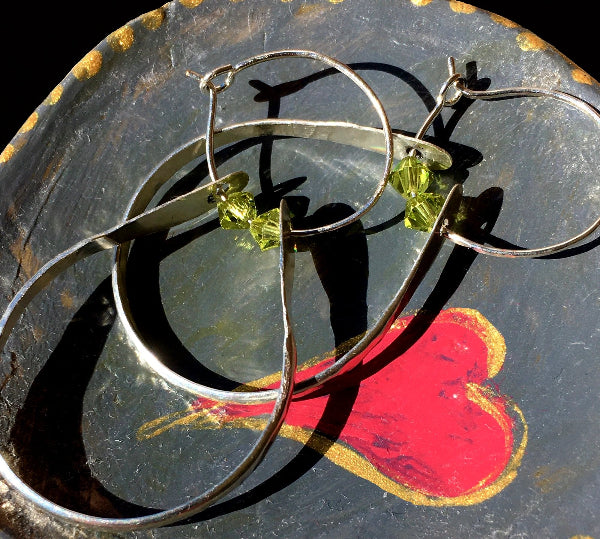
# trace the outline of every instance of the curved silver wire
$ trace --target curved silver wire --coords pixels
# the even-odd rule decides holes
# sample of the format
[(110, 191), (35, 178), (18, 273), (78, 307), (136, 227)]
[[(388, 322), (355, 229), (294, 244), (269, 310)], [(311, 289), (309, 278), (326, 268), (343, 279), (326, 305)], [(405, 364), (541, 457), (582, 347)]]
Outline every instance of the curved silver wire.
[[(277, 59), (292, 58), (301, 58), (314, 60), (325, 64), (339, 71), (355, 83), (365, 94), (375, 109), (380, 119), (385, 140), (385, 163), (382, 177), (373, 194), (364, 205), (349, 216), (327, 225), (312, 228), (291, 230), (294, 236), (307, 236), (330, 232), (353, 223), (365, 215), (375, 204), (382, 194), (387, 183), (393, 160), (393, 152), (392, 131), (384, 108), (380, 100), (370, 87), (356, 72), (346, 65), (329, 56), (310, 50), (292, 49), (271, 51), (248, 58), (234, 65), (230, 64), (218, 67), (210, 72), (203, 76), (190, 70), (185, 73), (199, 81), (200, 89), (209, 93), (209, 111), (206, 130), (206, 151), (208, 168), (212, 182), (219, 178), (214, 158), (214, 150), (213, 137), (217, 103), (217, 95), (229, 87), (232, 83), (236, 74), (243, 70), (261, 63)], [(212, 82), (216, 77), (226, 75), (225, 81), (221, 85), (216, 85)]]
[[(144, 341), (134, 322), (128, 298), (126, 283), (127, 260), (131, 244), (124, 241), (116, 250), (112, 276), (116, 308), (123, 327), (142, 360), (146, 363), (164, 379), (173, 385), (209, 399), (241, 403), (264, 403), (272, 401), (277, 394), (272, 390), (244, 392), (219, 390), (188, 379), (171, 370)], [(278, 135), (322, 139), (349, 145), (381, 153), (386, 152), (381, 144), (382, 130), (338, 122), (312, 122), (300, 120), (270, 119), (250, 122), (214, 132), (215, 143), (219, 146), (233, 142), (243, 135), (247, 137), (262, 135)], [(295, 394), (305, 393), (320, 387), (329, 380), (353, 367), (386, 328), (387, 321), (397, 310), (398, 305), (403, 306), (415, 276), (416, 268), (420, 266), (429, 249), (425, 247), (414, 266), (414, 271), (409, 274), (379, 322), (348, 351), (332, 365), (309, 379), (296, 383)], [(163, 183), (169, 180), (177, 170), (204, 152), (206, 139), (201, 137), (180, 148), (159, 165), (133, 197), (124, 219), (131, 219), (138, 213), (143, 212)], [(446, 152), (427, 142), (398, 134), (392, 135), (395, 152), (405, 154), (411, 148), (417, 148), (423, 160), (439, 168), (448, 168), (451, 164), (451, 158)], [(442, 237), (432, 232), (431, 236)]]
[[(186, 519), (204, 510), (241, 483), (259, 464), (277, 436), (286, 415), (293, 391), (296, 366), (296, 351), (288, 308), (293, 270), (293, 248), (290, 244), (290, 219), (286, 203), (282, 200), (280, 216), (280, 276), (284, 326), (283, 358), (280, 383), (273, 409), (263, 431), (243, 460), (222, 480), (208, 490), (175, 507), (144, 516), (127, 518), (102, 518), (71, 510), (53, 502), (35, 491), (14, 473), (5, 459), (0, 454), (0, 476), (27, 500), (46, 513), (70, 523), (97, 529), (116, 531), (126, 531), (158, 527)], [(38, 271), (13, 299), (0, 321), (0, 351), (4, 346), (11, 330), (31, 299), (56, 276), (69, 266), (89, 255), (114, 246), (118, 241), (148, 233), (170, 227), (171, 215), (179, 209), (187, 209), (190, 201), (184, 196), (149, 211), (106, 232), (83, 241), (57, 256)], [(213, 184), (196, 189), (192, 197), (198, 204), (207, 203)]]
[[(280, 383), (273, 409), (263, 431), (243, 460), (222, 480), (208, 490), (175, 507), (144, 516), (127, 518), (102, 518), (71, 510), (53, 502), (35, 491), (14, 473), (5, 459), (0, 454), (0, 476), (27, 500), (46, 513), (70, 523), (98, 529), (114, 531), (128, 531), (162, 526), (186, 519), (204, 510), (244, 481), (260, 463), (279, 432), (287, 412), (293, 391), (296, 366), (296, 351), (288, 308), (293, 268), (293, 250), (289, 238), (290, 222), (286, 203), (282, 200), (280, 216), (280, 276), (284, 326), (283, 358)], [(161, 206), (102, 234), (89, 238), (57, 256), (38, 271), (14, 298), (0, 321), (0, 351), (4, 346), (9, 334), (28, 303), (38, 292), (63, 270), (86, 256), (114, 246), (116, 241), (138, 235), (141, 229), (146, 233), (163, 229), (163, 224), (169, 221), (169, 215), (178, 209), (179, 203), (184, 200), (183, 207), (187, 206), (187, 201), (181, 198)], [(207, 200), (211, 191), (204, 186), (195, 192), (197, 201)], [(161, 215), (167, 220), (162, 222)]]
[[(600, 112), (587, 102), (571, 94), (555, 90), (532, 87), (513, 87), (491, 90), (474, 90), (467, 88), (460, 75), (453, 84), (458, 95), (477, 100), (491, 100), (518, 97), (545, 97), (557, 100), (570, 106), (580, 111), (591, 118), (600, 128)], [(498, 257), (511, 258), (540, 257), (555, 254), (582, 241), (600, 227), (600, 217), (579, 234), (561, 242), (538, 248), (524, 248), (510, 249), (494, 247), (473, 241), (446, 226), (442, 228), (442, 234), (449, 240), (458, 245), (469, 248), (479, 253)], [(451, 75), (454, 69), (454, 60), (449, 57), (449, 68)], [(456, 98), (453, 103), (448, 103), (446, 107), (456, 103)]]
[[(284, 327), (283, 356), (280, 382), (273, 408), (263, 431), (241, 462), (218, 483), (204, 492), (175, 507), (144, 516), (127, 518), (102, 518), (71, 510), (51, 501), (34, 490), (17, 476), (0, 454), (0, 476), (27, 500), (46, 513), (70, 523), (97, 529), (116, 531), (126, 531), (158, 527), (186, 519), (204, 510), (244, 481), (260, 463), (276, 437), (283, 423), (293, 393), (296, 364), (296, 351), (288, 308), (293, 278), (293, 248), (290, 244), (290, 217), (286, 202), (282, 201), (280, 209), (280, 282)], [(27, 282), (12, 300), (0, 321), (0, 351), (4, 347), (9, 335), (29, 302), (61, 272), (83, 258), (138, 236), (169, 228), (186, 221), (189, 214), (197, 214), (198, 207), (210, 209), (213, 191), (216, 186), (214, 182), (142, 214), (116, 227), (76, 244), (47, 263)]]
[[(294, 253), (289, 212), (283, 200), (280, 209), (280, 283), (284, 329), (282, 365), (279, 389), (264, 392), (269, 398), (245, 399), (245, 403), (274, 401), (274, 405), (264, 430), (242, 461), (223, 479), (213, 487), (177, 506), (148, 515), (126, 518), (104, 518), (74, 511), (55, 503), (41, 495), (19, 478), (0, 454), (0, 476), (29, 502), (41, 510), (66, 522), (91, 528), (112, 531), (128, 531), (165, 526), (188, 518), (204, 510), (237, 486), (259, 465), (281, 428), (294, 390), (294, 375), (296, 368), (296, 350), (288, 306), (292, 291)], [(186, 163), (205, 152), (205, 138), (200, 138), (185, 146), (160, 165), (142, 186), (130, 206), (131, 217), (115, 227), (81, 241), (46, 263), (16, 294), (0, 319), (0, 353), (30, 301), (63, 271), (85, 257), (116, 246), (125, 246), (135, 238), (172, 228), (214, 209), (214, 196), (218, 188), (240, 190), (248, 183), (245, 173), (235, 173), (197, 188), (186, 194), (146, 211), (140, 210), (139, 205), (147, 205), (157, 189)], [(219, 145), (266, 134), (312, 137), (361, 146), (380, 152), (385, 151), (380, 144), (382, 131), (346, 123), (266, 120), (233, 125), (214, 133)], [(435, 146), (400, 135), (394, 135), (393, 140), (398, 149), (405, 150), (415, 145), (432, 160), (437, 160), (443, 169), (451, 165), (449, 154)], [(123, 298), (119, 295), (121, 274), (118, 255), (113, 276), (119, 313), (123, 318)], [(231, 393), (226, 393), (227, 401), (231, 402)], [(441, 241), (439, 231), (436, 238)], [(150, 193), (150, 199), (144, 197)]]

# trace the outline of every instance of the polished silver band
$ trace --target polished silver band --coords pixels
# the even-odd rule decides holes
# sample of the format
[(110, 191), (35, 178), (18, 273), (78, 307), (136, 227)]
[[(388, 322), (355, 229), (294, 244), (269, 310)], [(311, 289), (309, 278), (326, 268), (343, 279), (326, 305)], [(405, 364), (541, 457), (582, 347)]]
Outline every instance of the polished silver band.
[[(173, 385), (191, 392), (196, 395), (219, 401), (243, 403), (262, 403), (272, 401), (276, 396), (276, 390), (252, 391), (244, 392), (220, 390), (188, 379), (170, 369), (144, 340), (137, 328), (131, 312), (126, 285), (127, 259), (131, 246), (130, 242), (121, 242), (116, 251), (113, 272), (113, 289), (118, 314), (129, 339), (133, 343), (141, 358), (164, 379)], [(378, 129), (337, 122), (313, 122), (298, 120), (269, 119), (239, 124), (215, 131), (214, 138), (216, 146), (223, 146), (243, 138), (261, 135), (286, 136), (327, 140), (381, 153), (385, 151), (381, 143), (382, 131)], [(402, 284), (397, 295), (393, 300), (378, 323), (347, 352), (334, 363), (309, 379), (297, 382), (295, 390), (296, 394), (306, 393), (319, 387), (337, 375), (350, 369), (360, 360), (361, 354), (373, 344), (384, 330), (389, 320), (396, 311), (398, 305), (404, 304), (404, 299), (414, 276), (412, 272)], [(190, 161), (202, 155), (205, 150), (206, 138), (200, 137), (171, 154), (150, 176), (133, 197), (125, 215), (126, 220), (133, 219), (139, 213), (143, 212), (161, 186), (172, 177), (175, 172)], [(392, 141), (397, 154), (405, 155), (411, 148), (416, 148), (424, 161), (436, 168), (445, 169), (451, 165), (451, 158), (445, 151), (427, 142), (399, 134), (392, 134)], [(290, 235), (294, 238), (297, 230), (292, 228)], [(414, 267), (420, 265), (420, 257)]]

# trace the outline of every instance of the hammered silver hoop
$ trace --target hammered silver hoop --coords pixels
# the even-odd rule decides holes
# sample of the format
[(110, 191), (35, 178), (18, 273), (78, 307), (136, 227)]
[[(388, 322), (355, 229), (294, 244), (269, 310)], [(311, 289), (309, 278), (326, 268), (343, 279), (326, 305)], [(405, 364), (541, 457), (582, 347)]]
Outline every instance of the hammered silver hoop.
[[(294, 376), (296, 368), (296, 350), (288, 307), (293, 279), (293, 261), (294, 253), (290, 218), (286, 203), (282, 201), (280, 209), (280, 283), (284, 330), (282, 363), (279, 388), (258, 393), (257, 398), (244, 399), (245, 403), (274, 402), (272, 411), (260, 436), (239, 464), (213, 487), (177, 506), (148, 515), (124, 518), (108, 518), (93, 516), (66, 508), (41, 495), (20, 479), (0, 454), (0, 476), (25, 499), (44, 512), (69, 523), (106, 531), (127, 531), (159, 527), (181, 521), (203, 511), (240, 484), (260, 463), (277, 435), (285, 417), (294, 389)], [(72, 265), (90, 255), (119, 246), (118, 252), (125, 253), (130, 242), (136, 238), (170, 229), (215, 209), (215, 190), (222, 184), (225, 188), (240, 189), (245, 185), (243, 181), (238, 186), (236, 178), (225, 177), (201, 186), (168, 202), (144, 211), (138, 207), (149, 203), (141, 195), (153, 194), (185, 164), (199, 156), (205, 151), (205, 138), (200, 138), (176, 151), (160, 165), (140, 187), (129, 208), (130, 217), (119, 225), (81, 241), (56, 256), (42, 267), (16, 294), (0, 319), (0, 353), (30, 301), (55, 278)], [(233, 125), (216, 133), (217, 144), (224, 145), (240, 140), (266, 134), (312, 137), (352, 144), (381, 152), (381, 130), (344, 123), (266, 120)], [(415, 146), (428, 159), (446, 168), (451, 164), (450, 155), (429, 143), (394, 134), (392, 141), (401, 152)], [(113, 270), (113, 279), (117, 308), (122, 320), (129, 320), (123, 313), (128, 300), (120, 294), (123, 275), (121, 263), (126, 264), (126, 258), (120, 259), (118, 254)], [(231, 402), (232, 396), (240, 393), (225, 392), (220, 396)], [(173, 376), (165, 376), (166, 382), (173, 382)], [(158, 374), (163, 374), (159, 367)]]
[[(276, 396), (276, 390), (252, 391), (230, 391), (217, 389), (189, 379), (170, 369), (145, 341), (135, 324), (127, 292), (127, 262), (131, 246), (130, 242), (122, 242), (116, 250), (112, 276), (113, 290), (118, 315), (130, 341), (136, 349), (141, 359), (153, 370), (172, 385), (208, 399), (245, 404), (271, 402)], [(381, 130), (342, 122), (314, 122), (302, 120), (269, 119), (253, 121), (226, 127), (214, 132), (214, 142), (218, 147), (233, 143), (240, 139), (259, 136), (286, 136), (326, 140), (379, 153), (385, 151), (380, 144)], [(338, 375), (352, 368), (364, 353), (377, 339), (387, 326), (387, 321), (403, 302), (414, 276), (413, 271), (406, 278), (379, 322), (348, 351), (334, 363), (312, 377), (298, 382), (295, 386), (295, 395), (303, 394), (318, 388)], [(174, 152), (159, 165), (134, 195), (124, 217), (127, 221), (144, 212), (158, 190), (166, 182), (183, 166), (204, 153), (207, 141), (204, 136), (190, 142)], [(416, 148), (423, 161), (440, 169), (450, 168), (452, 162), (449, 154), (431, 143), (415, 138), (396, 133), (391, 136), (395, 153), (405, 154), (411, 149)], [(422, 253), (415, 265), (419, 265), (426, 253)]]

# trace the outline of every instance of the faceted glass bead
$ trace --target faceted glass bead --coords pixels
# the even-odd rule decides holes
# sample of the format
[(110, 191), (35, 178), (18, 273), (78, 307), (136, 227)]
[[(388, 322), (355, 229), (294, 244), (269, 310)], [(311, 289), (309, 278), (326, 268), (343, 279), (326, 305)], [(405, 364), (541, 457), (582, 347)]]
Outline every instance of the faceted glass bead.
[(430, 232), (436, 219), (442, 208), (445, 200), (442, 195), (434, 193), (421, 193), (416, 196), (408, 199), (406, 204), (405, 215), (405, 227), (425, 232)]
[(264, 251), (279, 246), (280, 240), (280, 225), (279, 227), (280, 212), (278, 208), (275, 208), (260, 215), (253, 220), (250, 225), (250, 231), (260, 248)]
[(426, 191), (433, 179), (433, 172), (415, 156), (407, 156), (401, 160), (391, 173), (389, 178), (389, 182), (403, 197), (408, 199)]
[(218, 202), (217, 206), (221, 227), (225, 229), (246, 229), (250, 227), (250, 222), (256, 218), (257, 212), (253, 194), (244, 191), (228, 194), (226, 200)]

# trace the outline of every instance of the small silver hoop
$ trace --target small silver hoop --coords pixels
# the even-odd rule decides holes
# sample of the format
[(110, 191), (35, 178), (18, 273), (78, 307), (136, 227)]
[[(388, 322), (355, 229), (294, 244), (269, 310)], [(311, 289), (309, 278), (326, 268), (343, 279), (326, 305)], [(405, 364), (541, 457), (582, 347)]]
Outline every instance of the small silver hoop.
[[(545, 97), (555, 99), (572, 107), (582, 112), (591, 118), (600, 128), (600, 112), (587, 102), (571, 94), (555, 90), (532, 87), (513, 87), (491, 90), (473, 90), (466, 87), (459, 79), (454, 85), (459, 94), (470, 99), (483, 100), (491, 100), (518, 97)], [(510, 258), (526, 258), (546, 256), (555, 254), (579, 243), (593, 233), (600, 225), (600, 217), (580, 233), (564, 241), (538, 248), (509, 249), (495, 247), (476, 242), (467, 238), (448, 227), (443, 227), (441, 233), (448, 239), (458, 245), (469, 248), (479, 253), (497, 257)]]
[[(383, 193), (386, 186), (393, 161), (393, 152), (392, 131), (382, 103), (370, 87), (356, 72), (346, 65), (329, 56), (311, 50), (291, 49), (285, 49), (260, 54), (244, 60), (232, 66), (228, 64), (215, 69), (203, 76), (191, 70), (186, 71), (187, 75), (199, 80), (201, 89), (209, 94), (209, 111), (206, 132), (206, 151), (208, 167), (211, 180), (216, 182), (219, 178), (214, 158), (213, 136), (215, 129), (217, 95), (231, 85), (236, 74), (243, 70), (258, 64), (276, 59), (293, 58), (301, 58), (315, 60), (334, 68), (352, 80), (363, 92), (368, 98), (375, 109), (381, 122), (383, 134), (385, 138), (385, 163), (382, 177), (373, 194), (364, 205), (349, 216), (330, 224), (318, 227), (303, 229), (292, 228), (292, 236), (309, 236), (333, 231), (350, 224), (364, 216), (375, 204)], [(216, 86), (211, 83), (215, 77), (228, 72), (226, 79), (221, 85)]]

